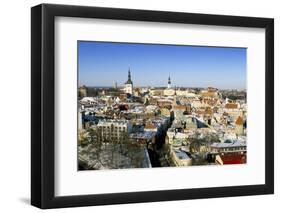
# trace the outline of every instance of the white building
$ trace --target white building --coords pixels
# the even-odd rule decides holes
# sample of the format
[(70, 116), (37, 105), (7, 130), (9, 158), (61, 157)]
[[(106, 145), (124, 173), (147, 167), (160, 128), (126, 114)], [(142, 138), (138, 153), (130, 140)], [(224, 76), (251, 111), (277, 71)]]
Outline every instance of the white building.
[(247, 147), (246, 145), (246, 141), (235, 139), (237, 140), (227, 140), (224, 142), (213, 143), (211, 146), (211, 151), (213, 152), (222, 153), (226, 153), (241, 152), (241, 153), (245, 152)]
[(169, 75), (167, 87), (168, 88), (164, 89), (163, 94), (165, 96), (173, 96), (177, 93), (175, 93), (175, 89), (173, 88), (172, 88), (171, 84), (171, 80)]
[(171, 156), (173, 160), (173, 161), (176, 165), (177, 166), (191, 166), (192, 164), (192, 160), (185, 152), (180, 149), (176, 149), (172, 148), (171, 151)]

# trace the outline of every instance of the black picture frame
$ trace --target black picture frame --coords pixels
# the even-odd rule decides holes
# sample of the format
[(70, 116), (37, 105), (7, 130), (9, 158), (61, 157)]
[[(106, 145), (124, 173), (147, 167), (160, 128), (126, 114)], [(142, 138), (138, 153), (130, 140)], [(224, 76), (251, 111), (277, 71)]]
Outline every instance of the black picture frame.
[[(263, 18), (217, 15), (154, 11), (95, 7), (42, 4), (31, 8), (31, 204), (37, 207), (45, 209), (50, 208), (69, 207), (114, 204), (147, 202), (192, 199), (205, 198), (213, 198), (233, 196), (244, 196), (251, 195), (270, 194), (274, 193), (274, 20), (270, 18)], [(54, 157), (55, 108), (54, 61), (55, 57), (54, 50), (54, 21), (57, 16), (70, 17), (93, 18), (137, 21), (190, 24), (245, 27), (260, 28), (264, 28), (266, 33), (265, 64), (266, 105), (265, 116), (266, 125), (265, 146), (265, 184), (257, 185), (235, 186), (230, 186), (210, 188), (185, 189), (122, 193), (64, 196), (56, 197), (54, 194), (55, 184)]]

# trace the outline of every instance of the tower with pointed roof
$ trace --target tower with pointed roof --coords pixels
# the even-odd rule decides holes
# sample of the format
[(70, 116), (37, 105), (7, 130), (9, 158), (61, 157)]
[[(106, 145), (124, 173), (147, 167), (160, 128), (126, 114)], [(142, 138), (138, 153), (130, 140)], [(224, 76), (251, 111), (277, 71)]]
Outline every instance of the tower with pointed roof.
[(176, 89), (174, 88), (172, 88), (170, 75), (169, 74), (167, 87), (168, 88), (164, 89), (164, 96), (172, 96), (176, 95)]
[(236, 128), (236, 134), (239, 135), (243, 135), (244, 130), (243, 126), (244, 122), (242, 117), (240, 116), (239, 115), (235, 122)]
[(131, 72), (129, 67), (128, 74), (128, 79), (125, 83), (125, 89), (124, 87), (125, 93), (129, 94), (133, 94), (133, 83), (131, 79)]
[(171, 80), (169, 75), (168, 79), (168, 83), (167, 88), (170, 89), (171, 87)]

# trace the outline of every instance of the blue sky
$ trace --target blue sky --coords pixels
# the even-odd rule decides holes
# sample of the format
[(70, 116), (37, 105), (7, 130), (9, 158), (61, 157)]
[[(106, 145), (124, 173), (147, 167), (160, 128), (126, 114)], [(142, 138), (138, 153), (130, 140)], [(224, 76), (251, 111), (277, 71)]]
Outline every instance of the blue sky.
[(223, 89), (246, 89), (246, 48), (240, 48), (207, 47), (197, 46), (172, 45), (152, 44), (120, 43), (106, 42), (78, 41), (78, 67), (79, 85), (94, 86), (113, 86), (113, 80), (117, 82), (118, 86), (122, 86), (127, 79), (128, 69), (131, 69), (132, 80), (135, 86), (166, 86), (169, 74), (171, 78), (172, 86), (197, 87), (206, 87), (211, 86)]

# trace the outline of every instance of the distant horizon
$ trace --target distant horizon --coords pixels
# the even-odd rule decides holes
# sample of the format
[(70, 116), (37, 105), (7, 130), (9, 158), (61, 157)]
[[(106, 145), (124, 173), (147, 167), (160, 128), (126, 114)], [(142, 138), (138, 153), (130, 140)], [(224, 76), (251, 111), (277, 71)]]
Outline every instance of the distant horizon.
[[(231, 88), (219, 88), (211, 86), (203, 87), (196, 87), (182, 86), (180, 87), (173, 87), (169, 89), (173, 89), (183, 88), (188, 89), (203, 89), (212, 88), (220, 90), (233, 90), (242, 91), (247, 89)], [(113, 89), (116, 87), (112, 86), (96, 86), (82, 85), (78, 85), (78, 87), (86, 86), (88, 88), (113, 88)], [(165, 86), (156, 86), (158, 87), (154, 86), (134, 86), (134, 90), (136, 88), (149, 88), (147, 87), (154, 88), (168, 88)], [(123, 86), (117, 86), (117, 89), (121, 89), (125, 86), (121, 85)]]
[(121, 88), (127, 80), (128, 70), (130, 69), (134, 87), (167, 87), (168, 79), (170, 75), (172, 87), (201, 88), (213, 87), (223, 90), (246, 90), (246, 48), (189, 46), (181, 45), (122, 43), (86, 41), (78, 41), (78, 86), (86, 85), (88, 87), (113, 87), (114, 82), (117, 82), (117, 86)]

